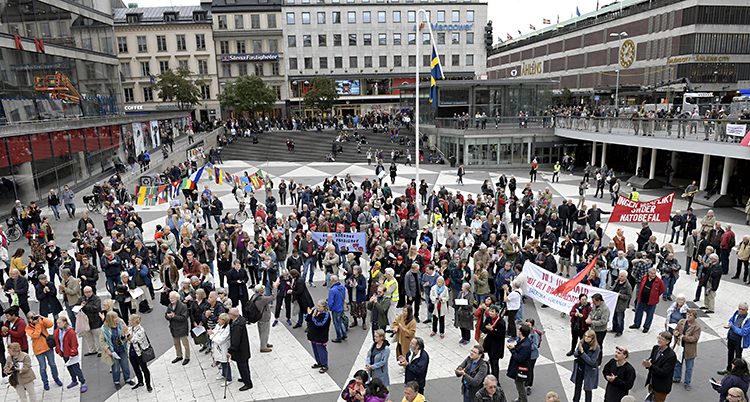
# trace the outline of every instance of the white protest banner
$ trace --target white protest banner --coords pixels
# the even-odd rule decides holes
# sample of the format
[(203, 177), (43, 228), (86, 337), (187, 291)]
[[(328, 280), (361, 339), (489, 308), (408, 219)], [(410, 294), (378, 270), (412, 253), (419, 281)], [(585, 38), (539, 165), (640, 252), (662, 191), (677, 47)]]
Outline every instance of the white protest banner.
[(604, 302), (609, 309), (610, 313), (608, 326), (611, 326), (614, 313), (619, 294), (602, 288), (598, 288), (588, 285), (578, 284), (572, 291), (565, 295), (553, 295), (552, 292), (563, 283), (568, 281), (569, 279), (552, 273), (533, 263), (527, 260), (524, 265), (522, 272), (526, 275), (527, 281), (527, 296), (558, 311), (569, 314), (574, 304), (578, 302), (578, 298), (580, 294), (588, 294), (589, 300), (593, 294), (598, 293), (602, 295)]
[(732, 136), (737, 136), (744, 137), (747, 132), (747, 125), (745, 124), (727, 124), (726, 127), (726, 134)]

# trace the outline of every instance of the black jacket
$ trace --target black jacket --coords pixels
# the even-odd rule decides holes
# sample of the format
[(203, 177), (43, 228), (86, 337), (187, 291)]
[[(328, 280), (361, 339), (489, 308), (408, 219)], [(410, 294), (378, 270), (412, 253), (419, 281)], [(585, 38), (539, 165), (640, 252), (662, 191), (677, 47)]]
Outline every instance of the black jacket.
[(174, 308), (171, 303), (167, 307), (165, 317), (166, 319), (166, 313), (172, 312), (176, 315), (169, 321), (169, 326), (170, 332), (173, 338), (188, 336), (189, 329), (188, 320), (189, 315), (187, 306), (178, 300)]
[(85, 299), (85, 295), (81, 302), (85, 302), (81, 310), (87, 317), (89, 321), (89, 325), (91, 329), (96, 329), (101, 327), (103, 323), (99, 313), (101, 312), (102, 308), (101, 300), (95, 293), (90, 299)]
[(655, 392), (670, 393), (672, 386), (672, 378), (677, 360), (676, 356), (673, 350), (668, 346), (664, 351), (661, 356), (657, 361), (657, 356), (659, 352), (659, 347), (657, 345), (653, 347), (649, 357), (651, 360), (652, 364), (648, 371), (646, 385), (650, 385)]
[(246, 325), (246, 318), (239, 316), (230, 323), (230, 345), (228, 351), (230, 354), (233, 361), (243, 361), (249, 359), (251, 356), (250, 347)]
[(317, 315), (309, 314), (306, 315), (306, 321), (308, 324), (307, 337), (309, 341), (317, 343), (327, 343), (329, 339), (329, 332), (331, 320), (331, 312), (326, 312), (324, 313), (318, 313)]
[(305, 311), (309, 307), (314, 307), (313, 300), (307, 288), (303, 278), (298, 277), (293, 284), (293, 301), (295, 301), (299, 304), (299, 308)]
[[(420, 392), (423, 392), (426, 383), (426, 379), (429, 363), (429, 354), (424, 350), (422, 350), (419, 357), (410, 362), (406, 367), (405, 372), (405, 383), (411, 381), (415, 381), (419, 384)], [(410, 361), (413, 352), (409, 351), (406, 356), (406, 362)]]

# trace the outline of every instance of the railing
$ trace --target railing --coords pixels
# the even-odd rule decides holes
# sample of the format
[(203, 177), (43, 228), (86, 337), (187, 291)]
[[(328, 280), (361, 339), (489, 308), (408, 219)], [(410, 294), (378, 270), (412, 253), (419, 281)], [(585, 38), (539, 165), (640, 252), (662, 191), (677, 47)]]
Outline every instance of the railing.
[(554, 116), (535, 116), (513, 117), (493, 117), (489, 116), (479, 117), (473, 117), (463, 116), (465, 117), (445, 118), (434, 118), (434, 123), (437, 128), (455, 129), (467, 131), (474, 130), (479, 131), (497, 129), (526, 129), (530, 128), (543, 129), (553, 128), (554, 124)]
[(740, 142), (750, 127), (750, 120), (667, 118), (612, 118), (606, 117), (602, 118), (588, 117), (563, 117), (557, 116), (554, 121), (553, 126), (559, 128), (579, 131), (596, 132), (610, 134), (633, 135), (680, 139), (696, 141), (717, 141), (733, 143)]

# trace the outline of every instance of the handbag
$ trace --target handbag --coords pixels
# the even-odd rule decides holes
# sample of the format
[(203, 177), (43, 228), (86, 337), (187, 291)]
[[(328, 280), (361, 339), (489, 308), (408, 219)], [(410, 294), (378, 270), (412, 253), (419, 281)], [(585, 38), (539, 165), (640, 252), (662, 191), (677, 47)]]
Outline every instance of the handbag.
[(144, 362), (148, 363), (156, 358), (155, 353), (153, 346), (150, 341), (147, 334), (146, 335), (146, 339), (149, 344), (148, 348), (142, 349), (141, 354), (141, 358)]
[(160, 294), (160, 298), (159, 303), (164, 306), (170, 305), (169, 294), (167, 291), (162, 291)]
[(50, 349), (54, 349), (56, 346), (55, 340), (53, 335), (47, 335), (46, 338), (46, 342), (47, 344)]
[(76, 320), (75, 331), (77, 334), (81, 334), (90, 331), (90, 325), (89, 320), (85, 313), (81, 309), (76, 315)]
[(528, 378), (529, 371), (529, 367), (519, 366), (518, 365), (516, 379), (520, 379), (525, 380)]
[(13, 387), (15, 387), (19, 384), (18, 379), (18, 373), (14, 370), (10, 375), (8, 379), (9, 385)]

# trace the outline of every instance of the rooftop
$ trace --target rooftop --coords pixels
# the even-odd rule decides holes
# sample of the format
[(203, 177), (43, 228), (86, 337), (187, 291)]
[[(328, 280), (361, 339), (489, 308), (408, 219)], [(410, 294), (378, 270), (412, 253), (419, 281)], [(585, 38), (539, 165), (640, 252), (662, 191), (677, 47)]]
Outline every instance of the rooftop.
[[(206, 23), (210, 23), (210, 9), (198, 5), (193, 6), (173, 6), (151, 7), (121, 8), (114, 9), (114, 22), (117, 24), (134, 23), (134, 22), (129, 22), (127, 17), (130, 15), (140, 15), (139, 21), (135, 23), (144, 24), (155, 24), (168, 22), (171, 23), (191, 23), (195, 22), (194, 17), (195, 12), (206, 12)], [(168, 14), (172, 13), (176, 14), (176, 19), (168, 21), (165, 18), (165, 13)]]

